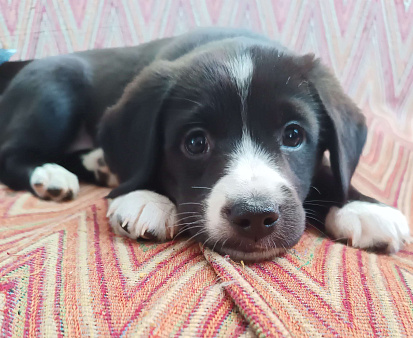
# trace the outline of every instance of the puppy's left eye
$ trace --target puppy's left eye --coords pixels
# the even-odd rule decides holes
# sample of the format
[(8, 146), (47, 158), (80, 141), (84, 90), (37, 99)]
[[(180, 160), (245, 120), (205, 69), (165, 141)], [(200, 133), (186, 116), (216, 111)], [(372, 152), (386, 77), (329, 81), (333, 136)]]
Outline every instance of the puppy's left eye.
[(301, 127), (297, 124), (291, 124), (286, 126), (283, 133), (283, 137), (282, 142), (283, 146), (291, 148), (298, 148), (304, 141), (305, 137), (305, 133), (302, 127)]
[(208, 138), (205, 131), (201, 130), (195, 130), (191, 131), (185, 136), (184, 141), (183, 147), (186, 153), (191, 156), (196, 156), (204, 154), (208, 152), (210, 148)]

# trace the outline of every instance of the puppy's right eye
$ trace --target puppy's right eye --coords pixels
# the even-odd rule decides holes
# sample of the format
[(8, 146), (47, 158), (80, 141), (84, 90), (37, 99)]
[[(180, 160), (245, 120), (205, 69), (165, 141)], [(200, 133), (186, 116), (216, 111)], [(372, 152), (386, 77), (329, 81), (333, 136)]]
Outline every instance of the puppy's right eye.
[(298, 125), (293, 123), (286, 126), (283, 133), (283, 138), (282, 140), (283, 146), (290, 148), (298, 148), (303, 142), (305, 138), (305, 134), (303, 129)]
[(198, 156), (206, 153), (209, 151), (210, 147), (209, 143), (208, 138), (205, 131), (198, 129), (199, 130), (195, 130), (191, 131), (185, 136), (183, 144), (184, 151), (189, 155), (192, 156)]

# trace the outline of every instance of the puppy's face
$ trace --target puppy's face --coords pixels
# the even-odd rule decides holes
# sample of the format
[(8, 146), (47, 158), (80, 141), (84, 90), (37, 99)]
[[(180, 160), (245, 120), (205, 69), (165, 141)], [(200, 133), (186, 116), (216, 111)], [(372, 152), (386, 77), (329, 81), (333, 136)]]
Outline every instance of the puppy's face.
[(272, 49), (255, 48), (238, 52), (207, 53), (187, 61), (180, 68), (175, 84), (163, 104), (161, 121), (162, 141), (163, 146), (158, 177), (162, 191), (177, 204), (179, 223), (187, 228), (190, 234), (205, 244), (236, 259), (253, 260), (269, 258), (296, 244), (303, 232), (305, 224), (305, 216), (302, 203), (308, 193), (315, 168), (321, 152), (319, 144), (321, 119), (319, 105), (314, 100), (305, 77), (305, 65), (297, 58), (279, 55)]
[(281, 54), (276, 44), (235, 38), (205, 45), (173, 61), (158, 60), (141, 72), (127, 87), (118, 103), (108, 110), (102, 120), (99, 138), (109, 167), (119, 177), (121, 184), (109, 194), (113, 198), (138, 189), (150, 189), (169, 197), (177, 206), (179, 224), (187, 228), (191, 235), (208, 246), (235, 259), (258, 260), (270, 258), (296, 243), (304, 231), (305, 216), (302, 204), (308, 193), (312, 179), (325, 149), (330, 152), (331, 169), (340, 199), (346, 200), (351, 177), (357, 165), (366, 137), (365, 119), (358, 108), (344, 92), (333, 75), (319, 62), (308, 56), (301, 57)]

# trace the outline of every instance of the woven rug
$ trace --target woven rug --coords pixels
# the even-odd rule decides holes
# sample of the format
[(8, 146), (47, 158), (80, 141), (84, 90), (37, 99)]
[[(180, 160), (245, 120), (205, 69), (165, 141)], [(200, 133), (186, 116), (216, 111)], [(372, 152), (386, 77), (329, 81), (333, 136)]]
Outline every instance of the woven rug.
[(270, 262), (248, 265), (242, 265), (185, 239), (161, 244), (143, 241), (136, 242), (113, 235), (106, 219), (107, 201), (103, 198), (109, 190), (90, 186), (82, 186), (80, 195), (75, 201), (62, 204), (41, 201), (27, 193), (15, 193), (2, 186), (0, 192), (0, 336), (13, 337), (46, 335), (50, 337), (67, 336), (219, 336), (316, 336), (390, 336), (410, 335), (413, 331), (413, 244), (394, 256), (379, 255), (365, 252), (336, 243), (312, 230), (307, 231), (298, 245), (287, 254)]
[[(299, 243), (288, 253), (272, 261), (247, 266), (230, 260), (185, 239), (161, 244), (143, 241), (136, 242), (116, 236), (111, 232), (105, 217), (107, 189), (84, 185), (76, 201), (60, 204), (41, 201), (27, 193), (13, 192), (0, 185), (0, 337), (45, 336), (49, 337), (98, 336), (223, 336), (327, 336), (412, 336), (413, 329), (413, 244), (392, 256), (364, 252), (330, 240), (310, 226)], [(299, 1), (279, 0), (166, 0), (61, 0), (10, 0), (0, 2), (0, 48), (17, 49), (14, 59), (26, 59), (95, 48), (131, 45), (157, 38), (182, 33), (195, 26), (221, 26), (246, 27), (268, 35), (299, 52), (314, 51), (334, 70), (347, 92), (365, 112), (369, 127), (369, 135), (362, 159), (353, 181), (362, 191), (402, 210), (413, 227), (413, 24), (413, 1), (405, 0), (384, 1), (330, 0)]]

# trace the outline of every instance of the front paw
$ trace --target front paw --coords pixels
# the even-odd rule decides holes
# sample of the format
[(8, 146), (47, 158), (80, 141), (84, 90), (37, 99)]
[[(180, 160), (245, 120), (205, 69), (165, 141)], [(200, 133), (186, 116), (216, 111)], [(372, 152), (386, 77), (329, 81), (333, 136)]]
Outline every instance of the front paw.
[(107, 216), (112, 227), (115, 233), (126, 236), (133, 239), (141, 238), (152, 239), (156, 239), (162, 241), (173, 238), (177, 231), (176, 222), (176, 207), (168, 198), (164, 196), (151, 191), (143, 190), (138, 190), (130, 193), (126, 195), (115, 198), (110, 205)]
[(410, 242), (410, 232), (407, 220), (403, 214), (398, 210), (385, 205), (367, 202), (357, 201), (346, 204), (343, 208), (332, 207), (327, 215), (325, 225), (328, 232), (336, 239), (347, 239), (352, 246), (364, 249), (382, 249), (388, 253), (394, 253), (400, 250), (404, 244)]

